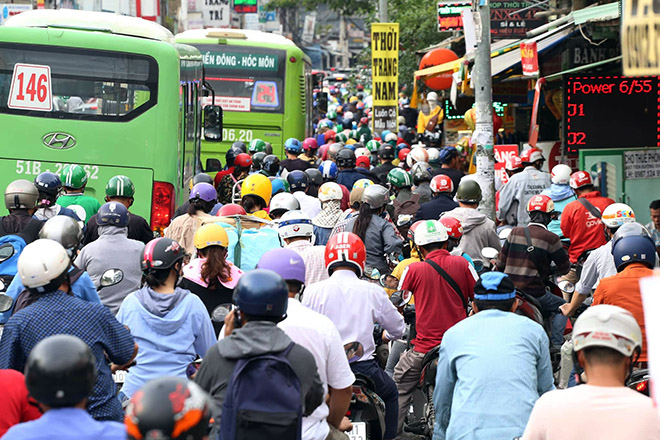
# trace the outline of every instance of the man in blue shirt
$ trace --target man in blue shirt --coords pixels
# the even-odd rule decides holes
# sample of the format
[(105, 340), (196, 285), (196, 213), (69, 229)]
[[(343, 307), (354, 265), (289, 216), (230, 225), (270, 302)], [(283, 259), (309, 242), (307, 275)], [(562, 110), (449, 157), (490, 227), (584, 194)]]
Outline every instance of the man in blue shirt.
[(12, 369), (23, 371), (29, 354), (38, 343), (49, 336), (59, 334), (67, 334), (79, 337), (91, 348), (96, 360), (97, 378), (88, 402), (88, 411), (97, 420), (110, 420), (121, 421), (123, 417), (121, 406), (116, 396), (116, 390), (111, 375), (111, 368), (107, 359), (117, 365), (125, 365), (130, 363), (137, 353), (137, 346), (128, 330), (117, 321), (108, 309), (101, 305), (83, 301), (71, 295), (68, 278), (70, 260), (64, 248), (56, 240), (40, 239), (26, 246), (18, 259), (18, 273), (23, 283), (31, 292), (38, 295), (36, 301), (10, 318), (5, 326), (0, 345), (0, 369)]
[(476, 314), (459, 322), (445, 333), (440, 347), (435, 391), (433, 397), (436, 413), (433, 440), (457, 439), (470, 440), (512, 439), (522, 435), (535, 402), (544, 393), (554, 389), (548, 338), (542, 327), (528, 318), (513, 313), (518, 307), (514, 285), (507, 275), (499, 272), (486, 272), (475, 286), (473, 307)]
[(96, 381), (96, 369), (94, 355), (86, 343), (77, 337), (66, 335), (54, 335), (43, 340), (35, 346), (28, 357), (26, 369), (26, 385), (30, 395), (39, 402), (40, 406), (45, 413), (42, 417), (36, 420), (15, 425), (3, 436), (3, 440), (66, 440), (74, 438), (82, 440), (125, 440), (126, 430), (123, 424), (110, 421), (103, 422), (95, 421), (85, 410), (87, 399)]

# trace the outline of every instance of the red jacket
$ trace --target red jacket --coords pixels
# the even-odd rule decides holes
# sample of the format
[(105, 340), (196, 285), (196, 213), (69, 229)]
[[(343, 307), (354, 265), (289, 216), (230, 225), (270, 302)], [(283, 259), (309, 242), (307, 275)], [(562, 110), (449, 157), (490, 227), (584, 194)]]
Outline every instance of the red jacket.
[(217, 173), (214, 178), (214, 186), (217, 188), (220, 182), (224, 176), (233, 173), (235, 167), (231, 166), (233, 167), (228, 168), (228, 169), (217, 172)]
[(13, 370), (0, 370), (0, 387), (2, 390), (2, 397), (0, 400), (0, 438), (4, 435), (8, 429), (17, 424), (40, 418), (41, 412), (35, 402), (29, 399), (24, 376), (20, 372)]
[[(577, 200), (567, 204), (562, 213), (560, 226), (564, 236), (570, 239), (569, 258), (572, 263), (576, 263), (578, 259), (584, 252), (598, 248), (607, 242), (603, 225), (601, 219), (594, 216)], [(593, 191), (580, 196), (579, 198), (585, 198), (602, 213), (607, 206), (614, 203), (612, 199), (601, 196), (599, 191)]]
[[(454, 290), (435, 270), (430, 264), (423, 261), (410, 264), (402, 277), (401, 289), (413, 291), (416, 311), (416, 338), (412, 341), (418, 353), (425, 353), (441, 343), (444, 333), (452, 326), (466, 317), (463, 303)], [(476, 281), (466, 259), (459, 256), (451, 256), (447, 250), (436, 250), (427, 255), (426, 259), (432, 260), (445, 270), (461, 289), (463, 295), (473, 299), (474, 286)]]

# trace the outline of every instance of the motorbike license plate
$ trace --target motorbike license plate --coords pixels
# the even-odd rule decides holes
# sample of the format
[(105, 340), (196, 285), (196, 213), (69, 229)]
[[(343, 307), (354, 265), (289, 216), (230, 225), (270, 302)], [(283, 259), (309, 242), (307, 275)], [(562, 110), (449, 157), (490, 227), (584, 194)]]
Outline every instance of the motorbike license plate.
[(366, 429), (366, 422), (353, 422), (353, 428), (350, 432), (346, 432), (350, 440), (367, 440)]
[(125, 381), (125, 377), (127, 372), (124, 370), (119, 370), (112, 374), (114, 382), (117, 384), (123, 384)]

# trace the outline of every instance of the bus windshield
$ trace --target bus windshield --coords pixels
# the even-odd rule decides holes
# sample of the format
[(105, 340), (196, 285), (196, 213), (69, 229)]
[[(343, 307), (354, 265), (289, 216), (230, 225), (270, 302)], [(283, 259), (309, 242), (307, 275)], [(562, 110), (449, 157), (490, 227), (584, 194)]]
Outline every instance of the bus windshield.
[[(239, 46), (225, 46), (210, 44), (192, 44), (199, 49), (203, 56), (206, 75), (206, 79), (214, 89), (216, 97), (216, 104), (222, 106), (224, 111), (247, 112), (257, 112), (281, 114), (284, 110), (284, 77), (286, 69), (286, 54), (285, 50), (266, 49), (257, 47)], [(210, 97), (203, 103), (210, 104)]]
[[(61, 47), (0, 43), (0, 113), (25, 114), (38, 117), (68, 119), (83, 119), (117, 121), (126, 121), (134, 118), (155, 105), (157, 100), (158, 68), (154, 59), (148, 56), (106, 51)], [(8, 102), (14, 68), (17, 63), (22, 64), (50, 66), (52, 89), (52, 110), (46, 111), (9, 108)]]

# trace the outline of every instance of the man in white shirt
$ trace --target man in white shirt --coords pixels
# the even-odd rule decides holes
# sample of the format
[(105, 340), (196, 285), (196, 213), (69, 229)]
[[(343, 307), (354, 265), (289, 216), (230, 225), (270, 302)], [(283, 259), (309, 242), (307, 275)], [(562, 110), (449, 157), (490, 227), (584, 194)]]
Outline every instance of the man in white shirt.
[(325, 265), (324, 252), (325, 254), (325, 246), (315, 246), (311, 243), (314, 236), (314, 228), (311, 218), (303, 212), (299, 210), (287, 211), (279, 220), (278, 225), (278, 233), (286, 248), (295, 251), (303, 258), (306, 270), (305, 275), (305, 285), (309, 286), (313, 283), (327, 279), (328, 275)]
[(348, 440), (348, 436), (343, 432), (352, 429), (351, 423), (345, 416), (350, 403), (352, 392), (351, 386), (356, 379), (350, 368), (339, 333), (333, 323), (326, 317), (303, 306), (296, 297), (301, 295), (305, 284), (305, 264), (300, 255), (289, 249), (274, 249), (264, 254), (258, 264), (257, 268), (273, 270), (286, 280), (289, 290), (289, 297), (286, 319), (278, 324), (293, 341), (309, 350), (315, 359), (319, 375), (329, 400), (323, 403), (308, 417), (303, 418), (303, 440)]
[(380, 286), (359, 279), (363, 274), (366, 261), (366, 252), (364, 244), (358, 236), (349, 232), (342, 232), (330, 238), (326, 246), (325, 261), (330, 278), (307, 287), (302, 304), (328, 317), (334, 323), (338, 330), (344, 345), (353, 342), (359, 342), (363, 348), (362, 356), (349, 363), (353, 372), (367, 375), (374, 383), (376, 393), (385, 401), (386, 411), (385, 418), (386, 426), (384, 440), (390, 440), (396, 437), (398, 418), (398, 392), (393, 381), (377, 363), (373, 356), (375, 349), (373, 334), (374, 324), (378, 323), (384, 328), (383, 341), (400, 339), (406, 329), (403, 318), (389, 300), (388, 296)]
[(321, 206), (320, 201), (316, 198), (308, 195), (307, 191), (309, 187), (309, 180), (307, 174), (299, 170), (294, 170), (287, 174), (286, 179), (289, 184), (291, 193), (298, 201), (303, 212), (311, 218), (315, 217), (321, 210)]
[(584, 369), (587, 379), (587, 384), (567, 389), (548, 392), (539, 398), (534, 407), (523, 436), (523, 440), (578, 440), (589, 439), (608, 440), (633, 439), (660, 440), (660, 421), (651, 399), (626, 387), (625, 383), (641, 350), (642, 332), (633, 315), (625, 309), (610, 305), (598, 305), (591, 307), (577, 319), (573, 331), (574, 356), (577, 364)]

